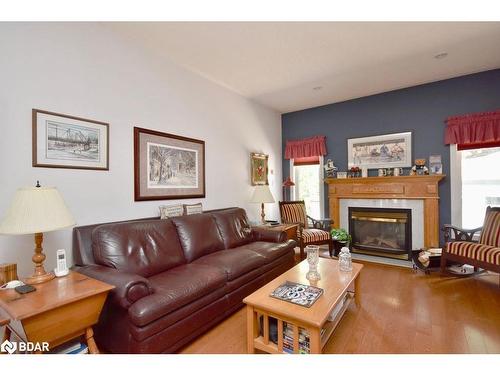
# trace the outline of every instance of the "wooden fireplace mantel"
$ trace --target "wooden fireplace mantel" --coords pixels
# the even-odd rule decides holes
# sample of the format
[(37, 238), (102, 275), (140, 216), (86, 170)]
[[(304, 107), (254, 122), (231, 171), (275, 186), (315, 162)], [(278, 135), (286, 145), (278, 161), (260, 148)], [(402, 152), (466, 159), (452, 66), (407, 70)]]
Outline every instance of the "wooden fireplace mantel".
[(339, 199), (418, 199), (424, 201), (424, 246), (429, 247), (439, 247), (439, 193), (438, 184), (446, 175), (426, 175), (424, 176), (402, 176), (380, 177), (352, 178), (342, 179), (332, 178), (328, 178), (323, 181), (328, 184), (329, 206), (330, 217), (332, 218), (333, 226), (338, 226), (340, 222), (340, 210)]

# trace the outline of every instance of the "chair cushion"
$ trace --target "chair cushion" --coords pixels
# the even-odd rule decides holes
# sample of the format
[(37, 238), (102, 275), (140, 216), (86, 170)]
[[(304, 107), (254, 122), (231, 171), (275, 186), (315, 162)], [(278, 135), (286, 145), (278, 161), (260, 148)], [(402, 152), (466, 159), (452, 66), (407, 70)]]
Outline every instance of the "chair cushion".
[(186, 263), (181, 245), (178, 238), (176, 229), (170, 220), (151, 220), (145, 221), (126, 222), (100, 225), (92, 231), (92, 247), (94, 258), (97, 264), (113, 268), (122, 271), (147, 277), (160, 273), (180, 265)]
[(204, 255), (220, 250), (224, 249), (224, 244), (214, 218), (211, 214), (205, 213), (185, 216), (177, 217), (171, 219), (176, 228), (185, 257), (188, 263)]
[(221, 234), (226, 249), (234, 248), (249, 243), (252, 239), (253, 235), (245, 210), (239, 208), (235, 208), (212, 213)]
[(500, 247), (500, 211), (491, 209), (487, 211), (484, 223), (479, 241), (482, 244), (496, 247)]
[(139, 326), (143, 326), (180, 308), (192, 302), (212, 293), (218, 289), (224, 288), (226, 281), (226, 275), (218, 268), (206, 265), (196, 264), (186, 264), (148, 278), (155, 291), (152, 295), (143, 298), (138, 301), (129, 308), (129, 315), (134, 324)]
[(248, 272), (249, 272), (264, 265), (268, 262), (265, 257), (243, 247), (225, 250), (201, 257), (192, 264), (204, 264), (221, 269), (226, 273), (227, 280), (233, 280)]
[(258, 241), (247, 244), (244, 248), (255, 252), (264, 257), (269, 261), (273, 261), (281, 257), (289, 252), (293, 252), (294, 247), (292, 241), (290, 241), (279, 243), (275, 243)]
[(497, 265), (500, 265), (500, 247), (495, 247), (477, 243), (462, 241), (457, 241), (448, 243), (447, 248), (447, 252), (453, 254), (472, 259), (489, 263)]
[(292, 203), (290, 202), (282, 202), (280, 206), (281, 219), (283, 223), (301, 223), (304, 228), (308, 228), (308, 222), (306, 212), (305, 204), (301, 202)]
[(310, 228), (312, 229), (306, 229), (302, 230), (302, 238), (305, 244), (318, 241), (327, 241), (331, 239), (331, 236), (329, 232), (318, 229), (314, 229)]

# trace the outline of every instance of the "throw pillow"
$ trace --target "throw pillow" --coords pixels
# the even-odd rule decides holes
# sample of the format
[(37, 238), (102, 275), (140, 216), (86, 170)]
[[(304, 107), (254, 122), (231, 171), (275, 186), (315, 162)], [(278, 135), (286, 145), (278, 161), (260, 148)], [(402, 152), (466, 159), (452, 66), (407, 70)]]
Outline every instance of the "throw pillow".
[(173, 217), (182, 216), (184, 211), (183, 206), (182, 204), (178, 204), (174, 205), (164, 205), (159, 207), (160, 213), (160, 218), (163, 219), (167, 219)]
[(198, 203), (196, 204), (192, 204), (190, 205), (184, 204), (184, 215), (186, 215), (199, 214), (203, 212), (202, 203)]

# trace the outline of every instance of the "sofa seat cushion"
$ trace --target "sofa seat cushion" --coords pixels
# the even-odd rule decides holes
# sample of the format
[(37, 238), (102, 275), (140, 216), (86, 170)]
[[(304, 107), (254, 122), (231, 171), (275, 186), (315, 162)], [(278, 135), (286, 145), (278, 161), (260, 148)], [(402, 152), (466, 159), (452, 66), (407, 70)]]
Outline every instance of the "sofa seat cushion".
[(266, 258), (255, 252), (242, 247), (231, 249), (223, 250), (197, 259), (193, 264), (204, 264), (219, 268), (226, 274), (227, 280), (234, 280), (242, 275), (262, 266), (268, 262)]
[(273, 261), (285, 255), (289, 252), (293, 253), (294, 243), (291, 239), (289, 241), (281, 243), (277, 243), (265, 242), (259, 241), (250, 243), (244, 246), (244, 248), (255, 252), (264, 257), (269, 261)]
[(129, 308), (129, 315), (132, 322), (138, 326), (143, 326), (217, 290), (225, 287), (226, 281), (226, 276), (221, 269), (209, 265), (201, 264), (187, 264), (169, 270), (149, 278), (150, 283), (153, 287), (155, 291), (152, 295), (140, 299)]
[(448, 243), (447, 248), (447, 252), (464, 257), (472, 259), (497, 265), (500, 265), (500, 248), (471, 242), (461, 241), (457, 241)]

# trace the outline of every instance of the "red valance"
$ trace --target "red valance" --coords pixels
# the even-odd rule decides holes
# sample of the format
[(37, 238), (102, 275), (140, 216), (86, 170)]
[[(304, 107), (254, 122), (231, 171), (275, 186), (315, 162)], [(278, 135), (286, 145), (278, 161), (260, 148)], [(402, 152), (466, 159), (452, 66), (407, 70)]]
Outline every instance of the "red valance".
[(325, 140), (326, 136), (314, 136), (306, 139), (298, 140), (287, 141), (285, 151), (285, 159), (292, 159), (310, 157), (318, 156), (322, 156), (327, 154)]
[(445, 144), (453, 144), (464, 145), (479, 144), (496, 142), (500, 142), (500, 109), (492, 112), (478, 113), (461, 116), (450, 117), (446, 119)]

